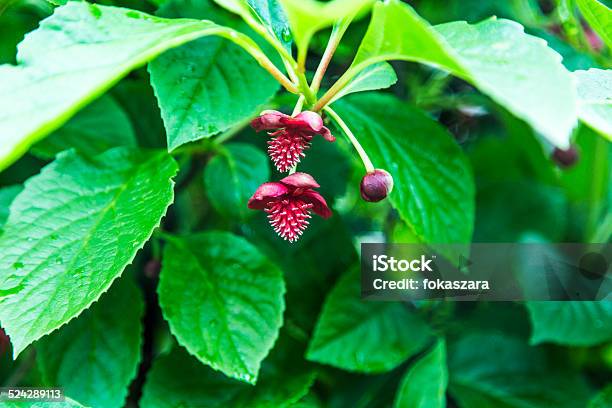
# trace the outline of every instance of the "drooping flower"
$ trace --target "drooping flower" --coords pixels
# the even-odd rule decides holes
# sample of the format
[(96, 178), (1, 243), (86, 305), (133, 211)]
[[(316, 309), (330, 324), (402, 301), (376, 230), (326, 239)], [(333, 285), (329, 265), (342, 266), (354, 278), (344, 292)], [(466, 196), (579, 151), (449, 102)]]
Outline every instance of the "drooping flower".
[(331, 142), (335, 141), (335, 137), (333, 136), (328, 128), (324, 126), (321, 116), (314, 112), (308, 111), (302, 112), (294, 117), (287, 115), (277, 111), (263, 111), (260, 116), (251, 122), (251, 126), (258, 132), (263, 130), (270, 131), (269, 134), (272, 138), (268, 143), (268, 152), (273, 163), (280, 172), (286, 172), (300, 162), (301, 157), (305, 156), (304, 151), (310, 147), (312, 138), (317, 134), (322, 136), (327, 140)]
[(377, 202), (382, 200), (387, 197), (390, 192), (392, 191), (394, 184), (392, 176), (386, 171), (381, 169), (377, 169), (366, 174), (362, 179), (360, 186), (360, 192), (363, 199), (369, 202)]
[(305, 173), (297, 172), (277, 182), (269, 182), (261, 185), (249, 200), (248, 207), (255, 210), (264, 210), (268, 215), (269, 222), (279, 236), (291, 242), (297, 241), (309, 224), (308, 220), (312, 211), (324, 218), (330, 218), (331, 212), (324, 198), (317, 192), (312, 189), (320, 187), (312, 176)]

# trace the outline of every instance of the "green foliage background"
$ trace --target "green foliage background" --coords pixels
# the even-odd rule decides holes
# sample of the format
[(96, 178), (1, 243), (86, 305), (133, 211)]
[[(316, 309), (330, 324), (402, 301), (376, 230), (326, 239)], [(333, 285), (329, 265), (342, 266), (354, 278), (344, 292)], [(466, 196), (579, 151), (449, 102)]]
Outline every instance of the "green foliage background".
[[(0, 386), (59, 386), (68, 396), (65, 407), (428, 407), (596, 408), (612, 406), (612, 302), (453, 303), (449, 302), (384, 303), (360, 301), (358, 243), (376, 238), (396, 242), (609, 242), (612, 234), (612, 70), (612, 13), (609, 3), (595, 0), (416, 0), (412, 1), (188, 0), (106, 0), (93, 3), (37, 0), (0, 0), (0, 117), (0, 324), (11, 340), (0, 334)], [(264, 52), (281, 72), (283, 53), (295, 52), (311, 80), (335, 22), (355, 13), (319, 91), (305, 99), (313, 106), (338, 85), (346, 86), (331, 102), (378, 167), (390, 171), (396, 188), (385, 202), (363, 203), (358, 188), (365, 169), (336, 121), (325, 119), (338, 140), (334, 145), (316, 138), (298, 170), (313, 174), (335, 215), (327, 221), (315, 217), (301, 241), (291, 245), (277, 238), (261, 212), (248, 211), (246, 202), (260, 183), (281, 178), (266, 158), (266, 137), (249, 129), (247, 123), (263, 109), (291, 111), (298, 97), (287, 92), (252, 57)], [(553, 147), (567, 148), (571, 144), (578, 147), (580, 159), (572, 168), (560, 169), (550, 158)], [(0, 407), (52, 406), (44, 403), (0, 402)]]

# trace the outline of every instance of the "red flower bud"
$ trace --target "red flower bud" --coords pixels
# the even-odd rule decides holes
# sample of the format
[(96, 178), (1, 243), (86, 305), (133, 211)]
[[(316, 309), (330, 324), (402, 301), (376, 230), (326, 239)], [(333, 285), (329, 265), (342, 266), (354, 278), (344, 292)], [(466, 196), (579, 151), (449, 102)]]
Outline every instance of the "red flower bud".
[(366, 201), (371, 202), (377, 202), (385, 199), (392, 190), (394, 184), (392, 176), (386, 171), (381, 169), (377, 169), (366, 174), (361, 181), (360, 190), (362, 198)]
[(555, 148), (552, 154), (552, 158), (555, 163), (561, 168), (568, 168), (573, 166), (577, 162), (579, 158), (579, 154), (577, 149), (573, 146), (566, 150)]

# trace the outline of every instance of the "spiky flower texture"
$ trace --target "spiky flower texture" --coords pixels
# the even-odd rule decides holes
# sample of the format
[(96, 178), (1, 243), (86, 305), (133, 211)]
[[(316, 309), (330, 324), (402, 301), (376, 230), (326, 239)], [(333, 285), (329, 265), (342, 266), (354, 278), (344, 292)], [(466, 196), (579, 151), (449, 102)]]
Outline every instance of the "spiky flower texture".
[(327, 140), (331, 142), (336, 141), (328, 128), (324, 126), (321, 116), (314, 112), (308, 111), (304, 111), (293, 117), (277, 111), (263, 111), (260, 116), (251, 122), (251, 126), (257, 131), (270, 131), (268, 134), (273, 138), (268, 143), (268, 152), (272, 161), (279, 172), (286, 172), (298, 164), (305, 155), (305, 151), (310, 147), (312, 138), (317, 134), (322, 136)]
[(297, 241), (309, 224), (310, 213), (313, 212), (324, 218), (330, 218), (331, 212), (325, 200), (318, 192), (314, 191), (319, 185), (310, 174), (297, 172), (277, 182), (270, 182), (262, 184), (250, 199), (248, 203), (248, 208), (256, 210), (264, 210), (268, 215), (269, 222), (279, 236), (290, 242)]

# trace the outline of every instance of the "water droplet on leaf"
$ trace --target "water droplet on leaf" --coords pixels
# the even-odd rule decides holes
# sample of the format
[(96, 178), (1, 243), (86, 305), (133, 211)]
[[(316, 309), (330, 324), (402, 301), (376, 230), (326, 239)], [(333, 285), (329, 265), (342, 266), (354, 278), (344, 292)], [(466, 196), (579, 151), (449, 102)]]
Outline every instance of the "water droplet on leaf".
[(281, 35), (282, 40), (285, 42), (290, 42), (292, 38), (290, 29), (288, 27), (284, 27), (286, 28), (283, 28)]

